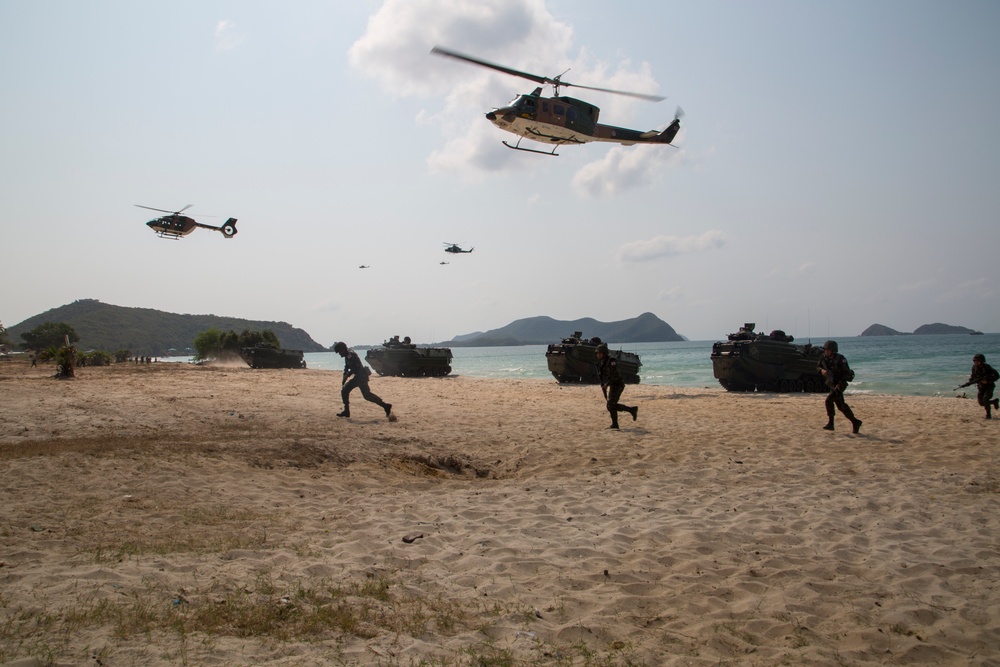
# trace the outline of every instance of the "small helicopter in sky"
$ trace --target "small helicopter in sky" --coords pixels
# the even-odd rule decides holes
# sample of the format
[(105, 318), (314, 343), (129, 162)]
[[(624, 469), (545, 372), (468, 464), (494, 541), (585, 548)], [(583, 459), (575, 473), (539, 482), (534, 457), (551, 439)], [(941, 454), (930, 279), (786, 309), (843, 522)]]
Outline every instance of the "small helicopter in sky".
[(162, 238), (178, 239), (191, 233), (198, 227), (218, 231), (227, 239), (236, 235), (237, 231), (236, 227), (237, 219), (231, 217), (222, 225), (217, 227), (196, 222), (193, 218), (180, 214), (192, 206), (190, 204), (177, 211), (171, 211), (140, 205), (134, 205), (137, 207), (170, 214), (145, 223)]
[[(627, 146), (639, 143), (670, 144), (678, 133), (683, 112), (679, 106), (672, 122), (663, 130), (640, 131), (598, 123), (599, 107), (580, 100), (559, 95), (559, 87), (573, 87), (622, 95), (655, 102), (662, 101), (665, 97), (573, 84), (561, 80), (562, 73), (553, 78), (524, 72), (456, 52), (436, 45), (430, 52), (464, 61), (530, 80), (543, 85), (553, 85), (554, 97), (543, 97), (541, 85), (531, 93), (519, 95), (507, 105), (486, 113), (486, 118), (500, 129), (520, 136), (516, 145), (501, 142), (510, 149), (557, 156), (556, 149), (561, 145), (578, 145), (593, 141), (618, 143)], [(524, 138), (543, 143), (555, 143), (551, 152), (519, 147)]]
[(445, 252), (455, 254), (465, 254), (473, 252), (474, 248), (467, 250), (462, 249), (459, 245), (452, 243), (444, 242), (445, 248)]
[(357, 268), (362, 269), (366, 269), (370, 268), (370, 265), (361, 265)]
[(438, 263), (441, 265), (447, 265), (450, 263), (446, 261), (442, 261)]

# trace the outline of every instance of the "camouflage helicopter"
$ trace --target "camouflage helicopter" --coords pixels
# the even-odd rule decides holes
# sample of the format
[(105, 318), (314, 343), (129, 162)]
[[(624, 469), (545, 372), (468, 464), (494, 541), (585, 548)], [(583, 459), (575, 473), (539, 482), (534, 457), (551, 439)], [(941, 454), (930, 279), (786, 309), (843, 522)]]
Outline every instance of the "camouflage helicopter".
[(171, 211), (140, 205), (134, 205), (137, 207), (169, 214), (145, 223), (162, 238), (170, 238), (176, 240), (191, 233), (198, 227), (218, 231), (227, 239), (236, 235), (237, 231), (236, 227), (237, 219), (231, 217), (222, 225), (217, 227), (196, 222), (193, 218), (180, 214), (192, 206), (190, 204), (177, 211)]
[[(683, 111), (678, 107), (673, 121), (663, 130), (641, 131), (597, 123), (600, 111), (598, 107), (578, 99), (559, 95), (559, 87), (571, 87), (617, 94), (655, 102), (662, 101), (665, 97), (574, 84), (561, 80), (562, 74), (550, 78), (509, 68), (435, 45), (430, 53), (461, 60), (546, 85), (553, 85), (554, 97), (543, 97), (541, 85), (531, 93), (518, 95), (507, 105), (486, 113), (486, 118), (500, 129), (518, 135), (519, 139), (514, 146), (503, 140), (505, 146), (516, 150), (557, 156), (556, 149), (562, 145), (578, 145), (593, 141), (618, 143), (628, 147), (637, 143), (671, 144), (679, 130)], [(543, 143), (555, 144), (551, 152), (519, 147), (523, 138)]]
[(457, 244), (446, 242), (444, 242), (445, 250), (446, 253), (457, 254), (465, 254), (473, 252), (474, 248), (470, 248), (469, 250), (464, 250)]

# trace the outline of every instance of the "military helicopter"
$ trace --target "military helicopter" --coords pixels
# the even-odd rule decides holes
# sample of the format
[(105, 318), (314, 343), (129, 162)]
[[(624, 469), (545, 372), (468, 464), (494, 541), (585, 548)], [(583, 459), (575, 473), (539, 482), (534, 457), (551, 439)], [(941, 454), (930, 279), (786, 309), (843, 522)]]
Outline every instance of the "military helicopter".
[(231, 238), (236, 235), (237, 231), (236, 227), (237, 219), (230, 217), (223, 225), (218, 227), (199, 223), (189, 217), (180, 214), (192, 206), (190, 204), (177, 211), (171, 211), (140, 205), (134, 205), (137, 207), (170, 214), (145, 223), (162, 238), (178, 239), (191, 233), (198, 227), (218, 231), (226, 238)]
[(357, 268), (362, 269), (366, 269), (370, 268), (370, 265), (361, 265)]
[[(518, 135), (519, 139), (514, 146), (503, 140), (505, 146), (516, 150), (557, 156), (555, 149), (562, 145), (582, 144), (593, 141), (618, 143), (629, 147), (637, 143), (671, 144), (679, 130), (683, 112), (679, 106), (672, 122), (663, 131), (651, 130), (645, 132), (598, 123), (599, 107), (580, 100), (559, 95), (559, 87), (573, 87), (623, 95), (656, 102), (666, 98), (659, 96), (573, 84), (561, 80), (562, 73), (553, 78), (524, 72), (456, 52), (436, 45), (431, 53), (453, 58), (530, 80), (543, 85), (553, 85), (554, 97), (543, 97), (541, 85), (529, 94), (518, 95), (508, 105), (486, 113), (486, 118), (500, 129)], [(551, 152), (519, 147), (524, 138), (543, 143), (555, 143)]]
[(462, 249), (459, 245), (452, 243), (444, 242), (445, 248), (445, 252), (455, 254), (465, 254), (473, 252), (474, 248), (467, 250)]

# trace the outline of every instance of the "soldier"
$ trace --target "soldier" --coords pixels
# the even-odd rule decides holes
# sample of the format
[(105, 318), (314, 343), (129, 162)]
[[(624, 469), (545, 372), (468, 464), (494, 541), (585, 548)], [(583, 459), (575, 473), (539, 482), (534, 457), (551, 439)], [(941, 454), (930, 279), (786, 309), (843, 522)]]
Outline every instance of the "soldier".
[(825, 401), (826, 409), (828, 416), (828, 422), (823, 428), (830, 431), (834, 430), (835, 407), (841, 411), (851, 422), (853, 427), (853, 433), (858, 434), (862, 425), (862, 421), (854, 416), (853, 412), (844, 400), (843, 393), (849, 382), (854, 379), (854, 372), (850, 369), (846, 358), (838, 353), (838, 344), (832, 340), (827, 340), (823, 346), (824, 353), (819, 361), (818, 370), (825, 377), (826, 383), (831, 390)]
[(987, 363), (983, 354), (974, 354), (973, 363), (969, 380), (958, 388), (966, 387), (977, 383), (978, 391), (978, 403), (986, 409), (985, 419), (992, 419), (991, 408), (1000, 409), (1000, 399), (993, 398), (995, 384), (1000, 377), (1000, 373)]
[(625, 387), (623, 379), (616, 360), (610, 357), (607, 345), (602, 343), (596, 349), (601, 387), (607, 402), (607, 409), (611, 416), (611, 429), (619, 429), (617, 412), (629, 412), (634, 422), (637, 418), (638, 407), (629, 407), (618, 402)]
[(344, 408), (342, 412), (337, 413), (337, 417), (350, 417), (349, 400), (349, 394), (355, 387), (359, 388), (364, 399), (377, 404), (382, 407), (390, 421), (395, 421), (395, 417), (391, 413), (392, 405), (385, 402), (369, 390), (369, 372), (355, 351), (348, 348), (344, 342), (337, 342), (334, 346), (334, 351), (345, 359), (345, 365), (342, 380), (342, 397)]

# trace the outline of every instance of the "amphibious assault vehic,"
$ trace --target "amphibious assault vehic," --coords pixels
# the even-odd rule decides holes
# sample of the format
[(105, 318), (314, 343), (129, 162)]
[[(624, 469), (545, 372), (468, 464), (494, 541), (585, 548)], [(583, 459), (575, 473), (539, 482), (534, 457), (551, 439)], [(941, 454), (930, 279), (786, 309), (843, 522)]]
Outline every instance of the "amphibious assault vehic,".
[[(600, 384), (600, 376), (598, 367), (597, 348), (602, 342), (599, 337), (584, 339), (579, 331), (564, 339), (560, 343), (550, 344), (545, 354), (549, 370), (559, 383), (568, 383)], [(638, 354), (618, 350), (609, 350), (609, 356), (617, 361), (618, 367), (626, 384), (640, 384), (639, 369), (642, 365)]]
[(408, 336), (401, 341), (398, 336), (394, 336), (388, 341), (384, 342), (381, 347), (368, 349), (365, 360), (379, 375), (386, 376), (418, 377), (423, 376), (445, 376), (451, 373), (452, 351), (448, 348), (417, 347)]
[(828, 390), (823, 377), (818, 370), (818, 362), (824, 351), (819, 346), (794, 344), (794, 337), (780, 330), (775, 330), (768, 334), (754, 332), (755, 323), (746, 323), (737, 333), (729, 334), (727, 341), (713, 343), (711, 355), (714, 375), (722, 387), (729, 391), (740, 392), (762, 391), (781, 392), (823, 392)]
[(240, 349), (240, 356), (252, 369), (293, 369), (306, 367), (302, 350), (279, 349), (265, 345), (253, 347), (248, 347)]

